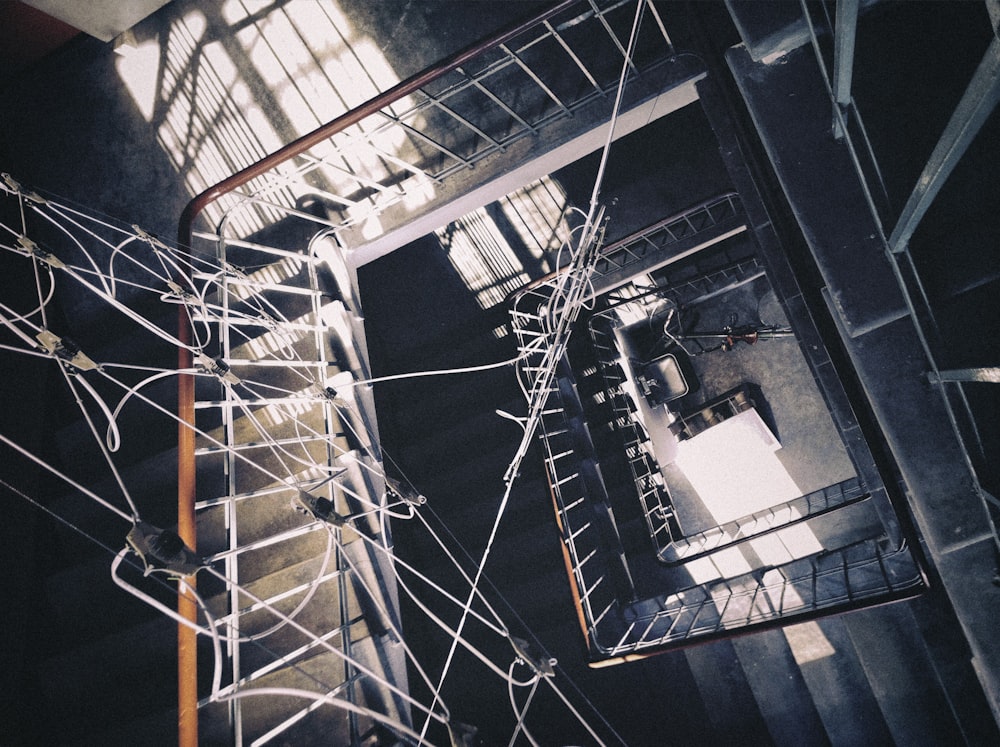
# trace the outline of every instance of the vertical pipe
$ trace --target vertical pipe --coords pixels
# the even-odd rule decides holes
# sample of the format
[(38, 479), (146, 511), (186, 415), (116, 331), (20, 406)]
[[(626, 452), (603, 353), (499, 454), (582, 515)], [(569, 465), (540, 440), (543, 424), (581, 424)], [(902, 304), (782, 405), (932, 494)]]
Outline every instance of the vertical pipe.
[(854, 52), (857, 24), (859, 0), (838, 0), (836, 8), (836, 24), (834, 32), (834, 94), (837, 104), (843, 108), (850, 104), (853, 73)]
[[(833, 89), (836, 107), (839, 107), (841, 113), (846, 112), (852, 100), (851, 94), (854, 58), (854, 52), (857, 24), (859, 0), (838, 0), (836, 7), (834, 38), (833, 79)], [(844, 115), (835, 111), (833, 118), (833, 131), (837, 139), (841, 139), (846, 134), (841, 125)]]
[[(189, 547), (196, 548), (195, 500), (195, 409), (194, 376), (188, 373), (180, 373), (178, 379), (178, 534)], [(178, 623), (178, 741), (180, 747), (198, 747), (197, 647), (197, 633), (190, 627)], [(191, 329), (185, 306), (181, 305), (178, 311), (178, 339), (183, 343), (178, 352), (178, 369), (182, 371), (191, 369), (193, 362), (190, 349)], [(178, 613), (185, 619), (196, 622), (197, 608), (194, 598), (186, 588), (182, 587), (178, 596)], [(193, 586), (196, 580), (192, 576), (188, 582)]]

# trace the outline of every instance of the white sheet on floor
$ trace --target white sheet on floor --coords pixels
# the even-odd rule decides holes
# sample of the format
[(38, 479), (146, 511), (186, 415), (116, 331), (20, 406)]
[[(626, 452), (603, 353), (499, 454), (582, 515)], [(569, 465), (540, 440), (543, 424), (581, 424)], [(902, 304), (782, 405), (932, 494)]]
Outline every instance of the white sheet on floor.
[(691, 438), (679, 443), (676, 463), (686, 476), (717, 523), (722, 524), (790, 500), (802, 494), (775, 453), (780, 448), (780, 444), (753, 408), (731, 417)]

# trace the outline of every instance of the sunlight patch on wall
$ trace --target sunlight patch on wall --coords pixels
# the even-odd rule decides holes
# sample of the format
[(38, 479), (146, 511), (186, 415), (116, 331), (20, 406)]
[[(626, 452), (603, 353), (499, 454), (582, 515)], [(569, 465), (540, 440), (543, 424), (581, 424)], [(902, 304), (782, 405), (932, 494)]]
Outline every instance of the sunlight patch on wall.
[(573, 237), (567, 217), (567, 198), (561, 186), (548, 175), (541, 179), (511, 193), (492, 205), (480, 208), (434, 232), (439, 243), (467, 287), (474, 292), (481, 308), (488, 308), (501, 302), (511, 293), (532, 280), (550, 272), (555, 266), (554, 254)]
[(540, 260), (571, 241), (571, 227), (567, 218), (568, 201), (564, 190), (557, 181), (546, 175), (536, 182), (508, 195), (500, 201), (502, 211), (523, 241), (527, 249), (535, 258)]
[[(395, 85), (401, 80), (374, 41), (358, 34), (336, 2), (294, 2), (278, 4), (268, 1), (229, 0), (219, 5), (189, 11), (156, 36), (139, 42), (116, 62), (118, 73), (143, 116), (156, 128), (158, 141), (193, 196)], [(407, 97), (384, 114), (368, 118), (283, 169), (278, 181), (261, 194), (272, 205), (255, 204), (240, 209), (230, 220), (231, 234), (246, 236), (260, 230), (307, 196), (319, 194), (340, 219), (360, 222), (405, 198), (409, 204), (422, 204), (435, 195), (421, 171), (406, 161), (420, 156), (425, 146), (392, 120), (414, 107), (414, 97)], [(205, 215), (214, 224), (221, 220), (223, 207), (213, 203)], [(410, 112), (406, 124), (418, 129), (423, 125), (422, 115)], [(417, 182), (415, 194), (408, 194), (410, 182)], [(234, 197), (225, 204), (231, 208), (239, 198)], [(261, 189), (264, 183), (256, 180), (254, 189)]]
[(503, 236), (499, 228), (484, 208), (480, 208), (435, 232), (441, 248), (445, 251), (450, 262), (465, 284), (474, 294), (481, 308), (489, 308), (503, 301), (509, 293), (526, 284), (531, 279), (525, 272), (513, 249)]
[(156, 104), (160, 47), (159, 39), (154, 38), (132, 46), (124, 46), (117, 50), (116, 70), (123, 81), (130, 95), (146, 122), (152, 121)]

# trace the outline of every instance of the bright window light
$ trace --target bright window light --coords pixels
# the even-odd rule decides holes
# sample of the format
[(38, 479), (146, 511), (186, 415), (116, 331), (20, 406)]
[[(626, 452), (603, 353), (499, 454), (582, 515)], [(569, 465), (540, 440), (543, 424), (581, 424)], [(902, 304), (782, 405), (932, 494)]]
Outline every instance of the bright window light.
[[(156, 128), (158, 141), (193, 196), (398, 83), (401, 79), (374, 41), (358, 34), (336, 1), (281, 3), (228, 0), (220, 6), (223, 22), (237, 28), (235, 47), (218, 39), (226, 29), (212, 29), (204, 12), (195, 9), (175, 21), (165, 33), (127, 47), (117, 61), (117, 71), (144, 118)], [(316, 147), (314, 157), (304, 159), (285, 187), (267, 190), (266, 200), (291, 209), (302, 196), (322, 190), (334, 203), (358, 194), (375, 194), (361, 206), (366, 227), (381, 231), (376, 214), (405, 196), (408, 209), (418, 208), (437, 194), (417, 170), (402, 162), (413, 149), (403, 128), (391, 127), (376, 132), (386, 121), (374, 116), (358, 124), (331, 143)], [(275, 208), (249, 204), (229, 216), (230, 232), (248, 236), (275, 219)], [(393, 115), (400, 116), (415, 105), (411, 96), (394, 104)], [(212, 203), (205, 215), (214, 224), (223, 216), (221, 204)], [(406, 124), (419, 129), (423, 118), (410, 114)], [(400, 172), (408, 178), (406, 189), (399, 181)], [(412, 195), (408, 189), (410, 181), (417, 183)]]

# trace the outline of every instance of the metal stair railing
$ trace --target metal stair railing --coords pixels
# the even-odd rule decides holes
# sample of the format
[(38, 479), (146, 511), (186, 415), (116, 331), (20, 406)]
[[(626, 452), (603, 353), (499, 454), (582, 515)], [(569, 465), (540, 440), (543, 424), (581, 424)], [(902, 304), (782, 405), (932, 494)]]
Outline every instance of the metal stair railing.
[[(868, 498), (857, 480), (850, 480), (789, 500), (761, 514), (743, 517), (723, 526), (689, 535), (685, 533), (642, 424), (634, 415), (638, 409), (623, 385), (625, 378), (614, 333), (617, 323), (612, 312), (623, 305), (642, 302), (648, 297), (664, 297), (679, 305), (696, 303), (764, 273), (756, 260), (748, 260), (666, 287), (646, 290), (633, 297), (616, 301), (603, 311), (595, 314), (587, 321), (590, 337), (605, 383), (605, 399), (613, 413), (609, 422), (620, 435), (650, 536), (659, 560), (671, 566), (745, 541), (753, 536), (761, 536)], [(733, 413), (745, 407), (748, 401), (745, 394), (741, 402), (734, 394), (731, 408)], [(682, 416), (677, 422), (679, 431), (694, 431)]]
[[(635, 598), (636, 587), (609, 589), (616, 581), (612, 553), (596, 553), (594, 513), (584, 510), (596, 489), (579, 490), (588, 455), (597, 462), (579, 396), (566, 398), (569, 387), (556, 383), (549, 388), (549, 406), (540, 428), (550, 489), (562, 537), (571, 585), (593, 667), (617, 663), (703, 639), (729, 636), (749, 627), (765, 627), (835, 614), (869, 605), (918, 595), (926, 586), (926, 577), (904, 540), (891, 547), (881, 527), (868, 528), (865, 537), (840, 547), (827, 547), (805, 555), (789, 553), (790, 561), (728, 576), (721, 571), (714, 581), (671, 587), (656, 595)], [(602, 377), (603, 385), (593, 398), (608, 413), (602, 424), (610, 424), (622, 437), (622, 445), (658, 561), (684, 569), (686, 564), (771, 534), (783, 544), (782, 530), (870, 499), (859, 478), (853, 478), (724, 525), (685, 536), (680, 525), (644, 428), (633, 414), (637, 409), (626, 391), (614, 334), (614, 319), (600, 311), (590, 317), (589, 327), (596, 365), (585, 373)], [(519, 374), (526, 392), (545, 349), (538, 346), (546, 337), (546, 315), (553, 291), (551, 285), (535, 282), (514, 295), (511, 319), (523, 359)], [(612, 299), (612, 304), (643, 303), (643, 296), (674, 295), (687, 304), (762, 275), (763, 269), (750, 258), (710, 274), (712, 283), (700, 277), (682, 279), (669, 287), (640, 291), (635, 298)], [(559, 368), (565, 381), (574, 376), (569, 360), (564, 357)], [(572, 439), (574, 423), (588, 433), (587, 438)], [(629, 569), (629, 558), (622, 557), (623, 568)], [(603, 485), (595, 493), (607, 495)]]
[[(191, 248), (195, 237), (234, 253), (271, 253), (274, 262), (299, 262), (296, 246), (271, 246), (260, 238), (277, 222), (299, 221), (309, 226), (313, 240), (324, 232), (335, 245), (337, 231), (381, 212), (430, 184), (439, 184), (513, 144), (595, 104), (607, 108), (607, 94), (615, 89), (622, 50), (617, 35), (632, 16), (634, 1), (594, 2), (557, 2), (529, 20), (441, 61), (201, 193), (184, 208), (179, 229), (179, 244)], [(182, 427), (179, 444), (179, 534), (192, 547), (196, 546), (194, 476), (199, 470), (213, 476), (215, 465), (206, 470), (196, 469), (193, 430)], [(330, 311), (341, 365), (364, 378), (368, 374), (357, 304)], [(192, 379), (180, 376), (179, 415), (188, 424), (216, 413), (234, 445), (237, 424), (224, 397), (209, 395), (204, 406), (195, 408)], [(658, 22), (655, 33), (643, 35), (630, 61), (633, 80), (676, 58), (673, 48)], [(259, 280), (233, 271), (225, 279), (234, 292), (270, 289), (275, 274)], [(233, 507), (237, 496), (259, 497), (264, 485), (233, 485), (235, 463), (222, 468)], [(255, 394), (250, 409), (294, 406), (294, 396), (271, 392)], [(194, 222), (211, 204), (221, 230), (195, 234)], [(375, 427), (369, 392), (356, 392), (367, 431)], [(185, 652), (180, 669), (189, 693), (195, 675), (193, 659)], [(233, 367), (244, 356), (235, 356), (227, 344), (220, 357)], [(234, 312), (228, 331), (248, 326), (245, 318)], [(202, 506), (228, 506), (218, 495), (206, 495)], [(318, 325), (319, 308), (311, 318), (293, 320), (293, 325)], [(190, 356), (182, 352), (178, 364), (183, 371), (193, 368)], [(333, 423), (334, 412), (323, 402), (323, 423)], [(188, 318), (180, 315), (181, 336), (190, 333)], [(323, 431), (331, 436), (347, 429), (337, 425)], [(600, 591), (588, 586), (587, 599), (592, 601)], [(181, 705), (182, 714), (194, 711), (189, 700)], [(311, 212), (301, 206), (307, 203), (323, 209)], [(344, 297), (353, 297), (353, 290), (342, 286)], [(516, 91), (517, 100), (509, 99), (503, 91)], [(189, 725), (181, 727), (188, 740), (192, 732)], [(194, 652), (192, 640), (181, 651)], [(638, 96), (653, 95), (654, 85)]]
[(737, 193), (729, 193), (712, 198), (678, 215), (663, 219), (605, 247), (595, 269), (595, 273), (600, 277), (619, 274), (625, 269), (634, 274), (631, 269), (633, 265), (642, 264), (646, 272), (652, 269), (649, 265), (659, 265), (676, 257), (666, 251), (719, 230), (720, 226), (730, 228), (742, 219), (742, 205)]
[[(413, 194), (463, 173), (493, 155), (507, 151), (524, 138), (534, 136), (592, 106), (607, 107), (616, 88), (624, 51), (619, 40), (632, 16), (636, 0), (562, 0), (533, 17), (437, 63), (209, 189), (190, 204), (183, 221), (189, 223), (211, 203), (223, 198), (222, 210), (245, 198), (255, 201), (259, 216), (243, 215), (244, 225), (261, 227), (271, 222), (269, 211), (299, 209), (304, 200), (329, 207), (325, 219), (332, 228), (354, 225)], [(642, 35), (631, 57), (630, 80), (652, 79), (651, 73), (678, 57), (660, 22), (653, 33)], [(641, 0), (658, 19), (658, 11), (650, 0)], [(638, 95), (652, 95), (655, 83)]]
[[(271, 526), (245, 526), (249, 513), (257, 504), (264, 513), (283, 503), (288, 510), (298, 490), (330, 501), (339, 515), (353, 515), (379, 504), (384, 489), (358, 467), (378, 468), (375, 457), (356, 450), (376, 442), (366, 425), (375, 421), (371, 402), (363, 392), (352, 398), (361, 415), (354, 419), (317, 382), (367, 378), (363, 352), (352, 334), (353, 314), (330, 295), (337, 292), (322, 259), (307, 252), (296, 254), (257, 242), (229, 246), (224, 229), (216, 239), (220, 266), (226, 268), (217, 297), (205, 299), (215, 311), (217, 324), (212, 334), (218, 341), (220, 356), (214, 360), (220, 380), (196, 388), (196, 422), (202, 432), (219, 436), (195, 449), (196, 468), (204, 486), (202, 498), (195, 504), (199, 525), (223, 529), (224, 545), (200, 548), (225, 564), (225, 577), (231, 581), (221, 622), (228, 634), (225, 655), (229, 676), (224, 694), (266, 677), (271, 679), (322, 653), (331, 640), (346, 656), (342, 681), (329, 683), (340, 696), (353, 704), (362, 701), (367, 678), (351, 666), (354, 643), (386, 628), (365, 590), (347, 571), (366, 555), (346, 534), (337, 547), (317, 548), (314, 520), (298, 527), (284, 519)], [(323, 635), (307, 645), (270, 636), (267, 640), (268, 655), (262, 664), (255, 640), (262, 610), (315, 597), (302, 611)], [(308, 710), (293, 709), (265, 726), (256, 710), (249, 720), (239, 699), (229, 705), (230, 728), (236, 745), (246, 738), (275, 736), (299, 721)], [(328, 572), (307, 584), (285, 585), (278, 577), (289, 564), (316, 563), (319, 556)], [(246, 565), (276, 580), (258, 604), (247, 604), (242, 589)], [(260, 464), (311, 466), (274, 483), (246, 463), (247, 457)], [(367, 732), (353, 715), (347, 719), (351, 743), (361, 743)], [(230, 264), (229, 256), (239, 253), (240, 262), (260, 268), (248, 275)], [(301, 315), (286, 320), (281, 308), (292, 308)], [(381, 527), (371, 521), (366, 530), (376, 537)], [(392, 594), (376, 579), (384, 600)], [(212, 492), (221, 469), (220, 492)]]
[(729, 636), (735, 631), (749, 627), (759, 628), (780, 624), (791, 615), (800, 620), (834, 614), (856, 608), (874, 600), (888, 601), (915, 597), (924, 587), (924, 580), (905, 543), (883, 550), (878, 539), (869, 539), (781, 566), (758, 569), (746, 575), (682, 589), (667, 595), (642, 600), (623, 610), (624, 629), (595, 644), (603, 658), (626, 660), (637, 655), (695, 639), (701, 640)]
[(591, 317), (588, 326), (598, 360), (599, 367), (604, 383), (605, 401), (612, 414), (608, 422), (620, 436), (635, 489), (635, 493), (641, 505), (649, 536), (657, 553), (661, 554), (684, 534), (669, 492), (656, 463), (646, 446), (650, 439), (641, 424), (632, 415), (636, 408), (622, 385), (625, 380), (624, 374), (611, 355), (614, 351), (613, 337), (601, 331), (594, 323), (595, 317)]
[(659, 554), (660, 560), (670, 565), (691, 561), (789, 527), (804, 523), (839, 509), (871, 499), (871, 495), (863, 490), (859, 480), (855, 477), (732, 521), (716, 527), (679, 538)]
[[(558, 382), (549, 389), (547, 406), (542, 415), (539, 437), (543, 444), (548, 482), (557, 513), (557, 520), (571, 568), (573, 582), (586, 620), (602, 619), (614, 608), (620, 596), (630, 596), (631, 582), (621, 545), (612, 520), (611, 525), (614, 534), (609, 543), (618, 547), (608, 548), (609, 540), (596, 525), (594, 498), (583, 474), (579, 440), (574, 438), (562, 392)], [(536, 345), (540, 335), (544, 337), (544, 320), (542, 315), (515, 308), (512, 313), (512, 326), (519, 343), (520, 354), (527, 356), (517, 368), (529, 388), (533, 378), (531, 373), (545, 352)], [(550, 286), (544, 286), (528, 292), (527, 308), (544, 306), (549, 299)], [(619, 581), (608, 583), (608, 574), (615, 574)], [(621, 564), (616, 573), (615, 563)]]

